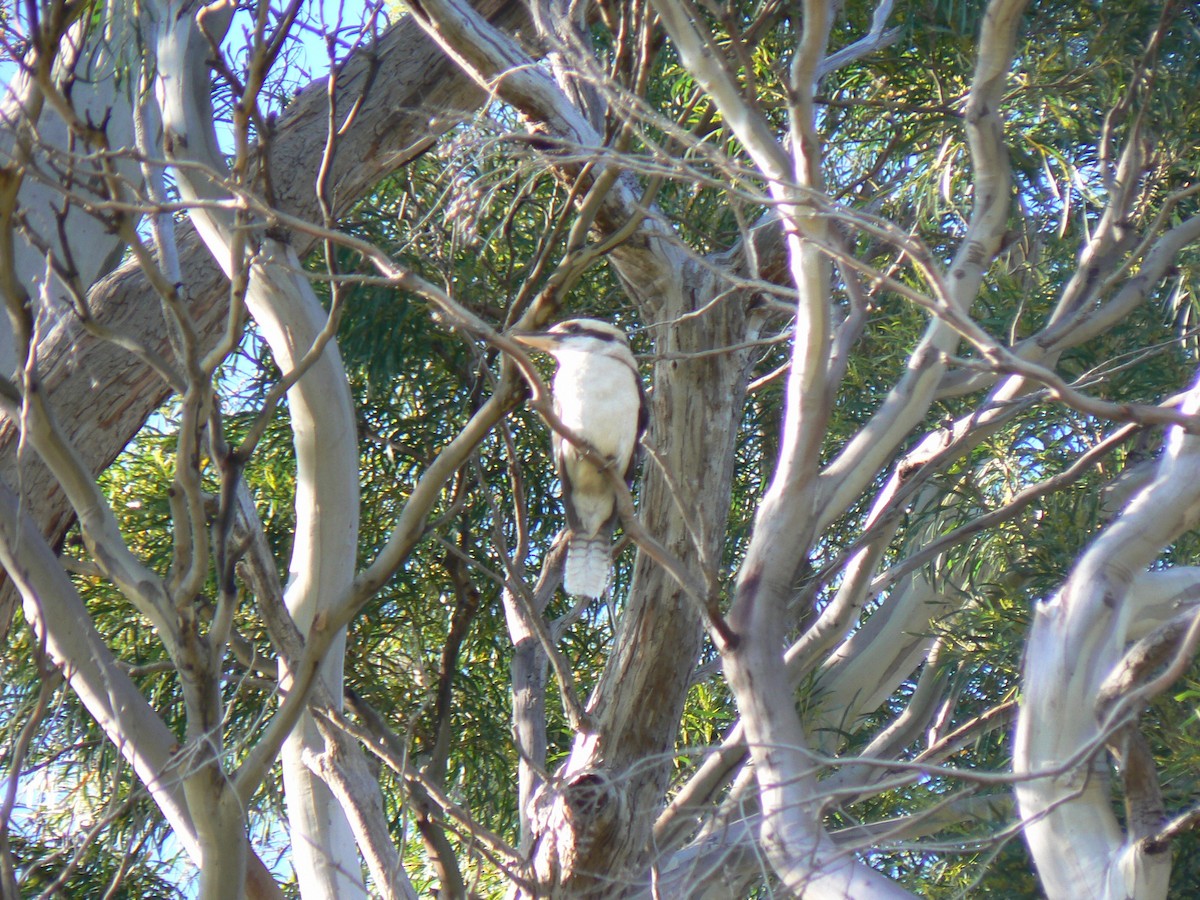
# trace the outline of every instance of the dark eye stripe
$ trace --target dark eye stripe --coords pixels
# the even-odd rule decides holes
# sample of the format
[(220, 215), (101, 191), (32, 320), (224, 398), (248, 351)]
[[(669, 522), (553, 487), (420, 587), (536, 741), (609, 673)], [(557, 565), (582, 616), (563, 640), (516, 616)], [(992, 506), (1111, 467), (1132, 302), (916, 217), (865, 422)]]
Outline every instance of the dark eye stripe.
[(617, 336), (609, 332), (586, 328), (579, 328), (575, 333), (586, 336), (595, 338), (604, 341), (614, 342), (618, 341)]
[(591, 337), (602, 341), (613, 342), (620, 342), (619, 336), (609, 331), (592, 328), (575, 322), (566, 322), (555, 326), (552, 331), (562, 334)]

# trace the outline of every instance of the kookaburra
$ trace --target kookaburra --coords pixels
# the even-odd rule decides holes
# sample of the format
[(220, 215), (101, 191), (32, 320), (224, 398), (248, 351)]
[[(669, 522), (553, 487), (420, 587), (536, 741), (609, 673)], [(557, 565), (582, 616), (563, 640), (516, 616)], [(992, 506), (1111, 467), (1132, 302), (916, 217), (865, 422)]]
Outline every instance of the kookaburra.
[[(628, 484), (632, 481), (636, 460), (636, 447), (647, 422), (647, 409), (637, 366), (623, 331), (605, 322), (592, 319), (577, 319), (560, 322), (545, 333), (515, 336), (522, 344), (551, 354), (559, 365), (553, 381), (554, 409), (564, 426), (609, 459)], [(553, 447), (562, 489), (565, 517), (570, 533), (564, 579), (565, 589), (572, 594), (599, 598), (608, 586), (612, 567), (612, 533), (618, 514), (614, 489), (605, 474), (562, 435), (553, 434)]]

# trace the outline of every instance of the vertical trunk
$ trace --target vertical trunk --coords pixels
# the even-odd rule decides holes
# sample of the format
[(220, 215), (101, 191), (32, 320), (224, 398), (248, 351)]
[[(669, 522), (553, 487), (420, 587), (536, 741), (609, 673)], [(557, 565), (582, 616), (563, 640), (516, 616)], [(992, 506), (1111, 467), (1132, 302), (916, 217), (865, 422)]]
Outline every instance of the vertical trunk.
[[(20, 178), (16, 202), (21, 218), (20, 229), (10, 226), (13, 258), (4, 275), (4, 294), (27, 290), (41, 329), (48, 329), (65, 315), (71, 303), (69, 288), (47, 264), (48, 252), (65, 269), (73, 270), (79, 284), (89, 286), (114, 266), (124, 243), (108, 221), (84, 211), (80, 203), (66, 203), (60, 184), (28, 175), (19, 167)], [(135, 24), (124, 16), (105, 9), (103, 27), (89, 27), (78, 21), (61, 40), (52, 68), (57, 89), (70, 84), (71, 113), (83, 122), (105, 122), (104, 141), (113, 148), (134, 146), (135, 78), (116, 78)], [(0, 103), (0, 165), (28, 165), (44, 172), (47, 155), (78, 152), (82, 139), (27, 72), (18, 72)], [(94, 202), (108, 199), (100, 165), (79, 162), (70, 188), (79, 199)], [(16, 344), (8, 320), (0, 329), (0, 374), (9, 378), (24, 357), (25, 349)], [(140, 184), (140, 168), (130, 159), (117, 157), (113, 169), (130, 185)], [(70, 235), (70, 247), (64, 247), (63, 237)]]
[[(285, 600), (302, 634), (307, 632), (322, 609), (347, 591), (355, 570), (358, 520), (357, 436), (351, 395), (336, 347), (330, 342), (287, 393), (297, 460), (296, 530)], [(166, 151), (172, 162), (185, 163), (174, 170), (182, 198), (194, 202), (225, 199), (226, 191), (203, 172), (224, 170), (215, 136), (206, 58), (212, 40), (219, 40), (228, 24), (229, 9), (205, 15), (197, 8), (178, 10), (168, 3), (159, 9), (160, 27), (157, 44), (157, 68)], [(249, 265), (246, 301), (283, 374), (295, 373), (329, 321), (292, 250), (260, 232), (251, 234), (252, 261), (241, 257), (243, 223), (227, 212), (197, 205), (188, 214), (214, 258), (231, 279)], [(366, 897), (351, 825), (328, 787), (307, 767), (305, 756), (323, 750), (323, 739), (306, 712), (283, 747), (282, 761), (295, 864), (303, 895), (315, 898)], [(321, 664), (320, 681), (335, 703), (342, 695), (344, 632), (335, 637)], [(202, 15), (207, 35), (198, 25)]]
[[(578, 735), (571, 756), (554, 783), (537, 798), (534, 830), (539, 840), (534, 865), (543, 888), (557, 897), (600, 895), (616, 891), (626, 880), (641, 879), (652, 861), (651, 826), (664, 804), (683, 705), (704, 635), (696, 605), (666, 571), (643, 555), (639, 555), (612, 653), (588, 706), (598, 726), (594, 733)], [(640, 513), (649, 532), (692, 570), (716, 578), (727, 524), (735, 445), (749, 369), (747, 353), (708, 354), (712, 347), (737, 347), (747, 334), (744, 307), (733, 299), (710, 303), (726, 285), (706, 267), (687, 267), (669, 292), (649, 299), (659, 320), (673, 323), (656, 330), (656, 350), (661, 357), (654, 369), (649, 445), (653, 451), (644, 458)]]
[[(1114, 699), (1102, 691), (1134, 635), (1145, 629), (1133, 585), (1172, 540), (1200, 522), (1200, 439), (1174, 427), (1169, 434), (1166, 452), (1153, 479), (1087, 549), (1057, 595), (1038, 605), (1026, 652), (1023, 696), (1014, 743), (1014, 772), (1018, 777), (1016, 793), (1028, 843), (1050, 900), (1080, 896), (1150, 900), (1167, 896), (1171, 864), (1168, 848), (1146, 843), (1161, 823), (1119, 822), (1113, 813), (1105, 746), (1117, 743), (1117, 731), (1136, 718), (1150, 698), (1131, 687)], [(1192, 387), (1180, 409), (1190, 415), (1200, 411), (1200, 382)], [(1126, 783), (1126, 799), (1135, 791)]]

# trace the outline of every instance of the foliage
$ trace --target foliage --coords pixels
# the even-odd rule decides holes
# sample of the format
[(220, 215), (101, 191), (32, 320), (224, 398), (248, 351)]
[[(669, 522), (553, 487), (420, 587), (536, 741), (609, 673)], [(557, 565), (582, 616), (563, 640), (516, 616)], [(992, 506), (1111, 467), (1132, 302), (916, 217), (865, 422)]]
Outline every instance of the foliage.
[[(882, 705), (827, 722), (833, 650), (812, 666), (796, 695), (830, 779), (849, 773), (931, 682), (941, 691), (937, 714), (891, 744), (893, 787), (845, 789), (825, 809), (831, 831), (931, 814), (984, 791), (937, 768), (1002, 773), (1012, 769), (1010, 735), (1032, 606), (1061, 587), (1083, 550), (1111, 519), (1102, 491), (1113, 478), (1159, 450), (1162, 427), (1142, 427), (1087, 470), (1017, 509), (1022, 493), (1065, 473), (1112, 432), (1115, 421), (1063, 403), (1032, 384), (979, 440), (954, 458), (914, 464), (914, 491), (893, 514), (876, 576), (887, 579), (843, 631), (852, 636), (914, 578), (932, 584), (940, 605), (919, 636), (938, 647), (917, 657)], [(424, 297), (382, 278), (361, 244), (382, 249), (393, 264), (439, 287), (498, 333), (510, 329), (550, 281), (547, 264), (567, 256), (578, 196), (555, 157), (518, 129), (520, 111), (497, 101), (375, 187), (338, 225), (349, 240), (305, 259), (309, 273), (336, 272), (342, 316), (337, 341), (353, 393), (360, 457), (359, 568), (377, 558), (429, 464), (497, 391), (504, 359), (495, 346), (465, 333)], [(521, 406), (492, 431), (441, 489), (419, 544), (349, 626), (345, 688), (389, 723), (412, 767), (433, 766), (447, 795), (481, 827), (516, 845), (520, 837), (510, 671), (514, 653), (502, 604), (505, 582), (533, 583), (562, 524), (548, 434), (537, 414)], [(969, 313), (988, 337), (1011, 349), (1046, 329), (1112, 196), (1112, 153), (1151, 122), (1153, 147), (1128, 227), (1135, 234), (1194, 216), (1200, 79), (1193, 46), (1196, 10), (1177, 6), (1152, 59), (1146, 45), (1165, 12), (1156, 5), (1043, 0), (1027, 10), (1002, 109), (1014, 180), (1008, 235)], [(876, 418), (909, 370), (932, 315), (911, 299), (930, 285), (895, 235), (917, 237), (938, 266), (949, 262), (967, 233), (977, 198), (962, 112), (973, 78), (984, 4), (914, 1), (897, 4), (897, 40), (825, 77), (817, 99), (829, 216), (846, 251), (833, 282), (833, 308), (848, 320), (866, 293), (865, 319), (833, 398), (819, 456), (827, 466)], [(613, 97), (645, 84), (629, 110), (621, 163), (641, 188), (653, 184), (656, 224), (695, 261), (739, 246), (772, 203), (763, 178), (717, 106), (659, 32), (648, 78), (639, 83), (610, 24), (630, 11), (601, 3), (606, 16), (593, 26), (594, 66), (609, 67)], [(1169, 277), (1110, 329), (1062, 351), (1053, 371), (1090, 396), (1115, 403), (1157, 403), (1185, 388), (1200, 362), (1195, 325), (1200, 256), (1194, 246), (1179, 253)], [(166, 829), (76, 698), (64, 691), (42, 723), (25, 772), (50, 771), (72, 786), (94, 771), (119, 782), (104, 798), (126, 804), (80, 855), (65, 894), (90, 897), (128, 862), (117, 896), (177, 896), (159, 865)], [(762, 321), (734, 453), (734, 478), (715, 579), (730, 599), (782, 443), (794, 289), (766, 273), (748, 280)], [(895, 455), (818, 535), (798, 575), (786, 644), (799, 640), (854, 576), (847, 562), (876, 535), (872, 509), (922, 437), (991, 410), (987, 355), (965, 343), (935, 402), (916, 419)], [(860, 853), (869, 865), (923, 896), (1037, 896), (1038, 885), (1011, 813), (998, 807), (995, 815), (964, 819), (916, 839), (878, 840)], [(168, 578), (175, 552), (171, 502), (181, 411), (171, 400), (100, 479), (130, 549), (152, 570)], [(82, 539), (72, 531), (63, 550), (95, 625), (160, 717), (185, 742), (185, 696), (160, 638), (91, 565)], [(801, 21), (777, 4), (702, 6), (716, 49), (773, 126), (787, 128), (789, 58)], [(274, 647), (256, 601), (243, 587), (233, 625), (237, 648), (223, 660), (224, 747), (231, 768), (261, 739), (278, 692)], [(669, 797), (682, 789), (739, 719), (735, 699), (711, 642), (700, 653), (670, 751)], [(568, 625), (558, 645), (583, 699), (600, 685), (635, 576), (634, 548), (623, 545), (611, 601), (582, 608), (560, 592), (546, 609), (547, 621)], [(275, 409), (244, 472), (283, 580), (295, 529), (295, 466), (287, 403)], [(1194, 670), (1150, 707), (1144, 722), (1170, 810), (1195, 804), (1198, 675)], [(558, 299), (561, 314), (600, 317), (629, 329), (647, 381), (664, 361), (664, 345), (611, 258), (594, 263)], [(232, 446), (252, 430), (279, 371), (253, 327), (218, 379), (224, 438)], [(385, 814), (419, 891), (433, 890), (438, 870), (418, 840), (412, 784), (385, 768), (379, 772)], [(35, 702), (39, 677), (29, 630), (13, 628), (4, 665), (3, 736), (12, 745)], [(10, 822), (9, 849), (28, 860), (23, 889), (41, 891), (84, 826), (70, 822), (27, 828)], [(507, 877), (466, 828), (450, 824), (447, 835), (475, 892), (499, 897)], [(549, 691), (546, 760), (552, 771), (576, 746), (571, 714)], [(1200, 856), (1190, 835), (1178, 841), (1172, 893), (1184, 897), (1200, 885)], [(874, 6), (851, 0), (833, 30), (833, 51), (867, 31)], [(268, 833), (278, 828), (281, 787), (274, 775), (254, 797)], [(897, 573), (923, 547), (996, 512), (995, 521)], [(1194, 562), (1198, 538), (1189, 533), (1165, 551), (1161, 566)], [(220, 587), (209, 572), (199, 609), (211, 619)], [(221, 467), (206, 459), (204, 490), (219, 496)], [(335, 305), (327, 280), (315, 280), (323, 303)]]

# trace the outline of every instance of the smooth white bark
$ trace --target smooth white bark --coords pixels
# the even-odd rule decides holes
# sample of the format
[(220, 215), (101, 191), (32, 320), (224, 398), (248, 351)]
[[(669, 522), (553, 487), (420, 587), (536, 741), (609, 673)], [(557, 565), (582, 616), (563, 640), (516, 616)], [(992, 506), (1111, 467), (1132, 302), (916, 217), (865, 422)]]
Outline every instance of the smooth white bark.
[[(1083, 897), (1152, 899), (1167, 896), (1171, 854), (1142, 843), (1148, 834), (1134, 822), (1121, 827), (1112, 811), (1105, 746), (1122, 725), (1135, 720), (1146, 700), (1136, 689), (1115, 700), (1103, 696), (1102, 688), (1123, 657), (1128, 643), (1146, 630), (1163, 598), (1194, 593), (1194, 574), (1146, 576), (1141, 574), (1176, 536), (1200, 522), (1200, 439), (1173, 427), (1155, 479), (1135, 495), (1121, 515), (1109, 525), (1084, 553), (1057, 595), (1038, 605), (1027, 646), (1023, 697), (1014, 746), (1014, 772), (1020, 780), (1015, 788), (1026, 836), (1049, 898)], [(1181, 410), (1194, 416), (1200, 409), (1199, 383), (1189, 393)]]
[[(1010, 209), (1011, 175), (1001, 116), (1002, 100), (1016, 44), (1017, 27), (1028, 0), (994, 0), (989, 4), (980, 38), (977, 62), (967, 103), (965, 122), (971, 157), (973, 179), (971, 219), (957, 251), (943, 278), (947, 291), (946, 301), (964, 315), (970, 309), (1007, 228)], [(946, 366), (945, 355), (953, 353), (962, 338), (947, 320), (935, 316), (921, 342), (914, 350), (905, 373), (868, 424), (858, 431), (839, 455), (821, 474), (820, 529), (840, 515), (894, 455), (929, 409)]]
[(794, 703), (777, 636), (786, 632), (786, 609), (799, 558), (812, 538), (818, 452), (827, 414), (825, 373), (830, 337), (830, 264), (814, 242), (822, 243), (829, 227), (809, 202), (822, 185), (812, 103), (816, 67), (823, 57), (833, 14), (831, 6), (819, 1), (804, 4), (804, 28), (795, 48), (790, 82), (793, 156), (784, 151), (773, 130), (745, 99), (729, 73), (710, 52), (706, 40), (682, 4), (661, 0), (655, 4), (683, 62), (715, 100), (726, 120), (765, 176), (782, 215), (791, 273), (798, 297), (780, 457), (755, 519), (753, 536), (739, 574), (737, 597), (729, 619), (742, 644), (723, 654), (727, 676), (736, 696), (756, 772), (762, 811), (761, 840), (774, 871), (791, 890), (812, 897), (863, 898), (905, 895), (904, 891), (834, 847), (821, 825), (819, 796), (805, 736)]
[[(103, 219), (85, 212), (79, 200), (96, 201), (106, 199), (104, 190), (97, 191), (84, 173), (100, 174), (95, 160), (83, 161), (88, 148), (63, 113), (75, 121), (106, 122), (105, 137), (110, 147), (133, 147), (136, 78), (117, 80), (113, 75), (126, 59), (135, 24), (122, 4), (104, 5), (99, 26), (86, 30), (82, 21), (72, 27), (63, 41), (53, 68), (54, 91), (67, 76), (72, 76), (69, 113), (25, 71), (18, 71), (0, 99), (0, 166), (17, 165), (22, 178), (17, 200), (24, 226), (13, 234), (15, 259), (12, 272), (4, 275), (29, 293), (40, 332), (47, 329), (72, 305), (71, 294), (57, 271), (73, 269), (78, 283), (86, 288), (115, 265), (124, 242)], [(0, 375), (11, 377), (20, 364), (26, 348), (17, 346), (8, 320), (0, 329)], [(112, 160), (113, 172), (134, 186), (140, 182), (140, 168), (129, 158)], [(45, 162), (50, 161), (81, 176), (68, 186)], [(70, 247), (63, 247), (63, 235), (70, 235)]]
[[(330, 342), (287, 394), (297, 460), (296, 530), (284, 599), (302, 633), (306, 634), (322, 611), (348, 591), (356, 563), (358, 515), (357, 433), (349, 387), (336, 347)], [(188, 211), (192, 221), (218, 263), (232, 279), (250, 266), (246, 303), (284, 375), (296, 372), (328, 325), (328, 318), (291, 249), (259, 232), (253, 236), (254, 261), (241, 257), (241, 225), (230, 212), (195, 206)], [(210, 39), (198, 28), (196, 7), (159, 6), (161, 30), (157, 45), (160, 99), (168, 157), (182, 164), (175, 172), (182, 197), (193, 202), (228, 198), (228, 191), (206, 174), (225, 171), (216, 141), (206, 62)], [(352, 828), (335, 797), (304, 763), (305, 753), (321, 753), (324, 741), (306, 712), (284, 745), (282, 758), (295, 865), (304, 898), (349, 898), (366, 896)], [(321, 662), (320, 677), (330, 697), (342, 697), (344, 631), (334, 638)], [(228, 22), (225, 9), (203, 19), (218, 40)]]

